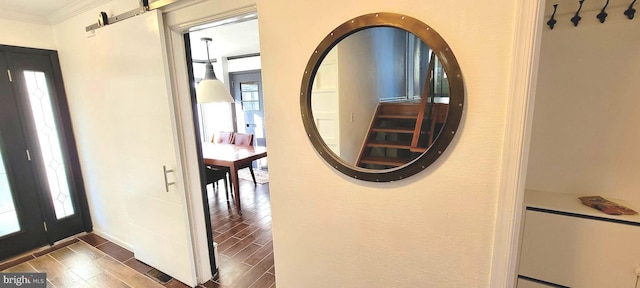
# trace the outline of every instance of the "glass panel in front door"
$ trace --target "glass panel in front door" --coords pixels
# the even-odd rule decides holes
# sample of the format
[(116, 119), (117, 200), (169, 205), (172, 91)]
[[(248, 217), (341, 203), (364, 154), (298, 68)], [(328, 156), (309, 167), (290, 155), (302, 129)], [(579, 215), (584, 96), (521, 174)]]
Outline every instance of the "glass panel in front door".
[(13, 194), (10, 187), (7, 174), (2, 155), (3, 151), (0, 151), (0, 237), (16, 232), (20, 231), (20, 227), (15, 207), (15, 203), (13, 198)]
[(29, 101), (37, 133), (38, 142), (42, 153), (43, 166), (45, 167), (47, 182), (57, 220), (74, 214), (75, 213), (70, 193), (66, 169), (62, 154), (57, 126), (54, 118), (51, 100), (46, 77), (44, 72), (36, 71), (24, 71), (24, 75), (28, 94)]

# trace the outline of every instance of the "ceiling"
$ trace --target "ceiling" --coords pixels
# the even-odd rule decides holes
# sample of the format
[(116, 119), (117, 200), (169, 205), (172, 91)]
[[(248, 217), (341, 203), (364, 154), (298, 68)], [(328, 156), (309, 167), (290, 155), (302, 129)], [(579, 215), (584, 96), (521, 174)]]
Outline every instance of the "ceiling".
[[(234, 56), (259, 53), (258, 24), (254, 14), (209, 24), (194, 28), (190, 34), (193, 59), (204, 60), (207, 56), (204, 42), (199, 39), (206, 36), (213, 39), (210, 43), (210, 52), (211, 58)], [(56, 24), (80, 12), (105, 3), (111, 0), (0, 0), (2, 7), (0, 11), (0, 18), (26, 22), (50, 25)]]
[(236, 22), (196, 31), (190, 33), (192, 56), (193, 59), (204, 60), (207, 58), (205, 42), (200, 39), (203, 37), (213, 38), (209, 45), (210, 56), (212, 59), (220, 56), (224, 57), (228, 57), (251, 54), (260, 52), (259, 47), (258, 22), (257, 19), (246, 21)]
[(15, 12), (25, 14), (31, 14), (36, 16), (45, 17), (50, 14), (67, 6), (74, 2), (78, 0), (57, 0), (53, 1), (49, 0), (31, 0), (27, 1), (21, 0), (2, 0), (2, 9), (5, 12)]
[(0, 0), (2, 3), (2, 9), (0, 9), (0, 18), (40, 24), (56, 24), (76, 14), (74, 14), (107, 2), (111, 0)]
[(30, 15), (38, 17), (45, 17), (73, 3), (79, 1), (77, 0), (7, 0), (2, 0), (2, 12), (7, 14), (12, 13)]

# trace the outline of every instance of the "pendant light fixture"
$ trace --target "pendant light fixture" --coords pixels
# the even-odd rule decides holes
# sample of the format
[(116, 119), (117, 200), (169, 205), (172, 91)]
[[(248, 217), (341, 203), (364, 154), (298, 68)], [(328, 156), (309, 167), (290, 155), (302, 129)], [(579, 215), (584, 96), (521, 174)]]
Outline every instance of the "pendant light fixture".
[(216, 78), (210, 58), (209, 53), (209, 43), (213, 38), (204, 37), (200, 40), (205, 41), (207, 53), (207, 63), (205, 66), (205, 75), (203, 80), (201, 80), (196, 89), (197, 102), (201, 104), (203, 103), (224, 102), (232, 103), (235, 102), (225, 84)]

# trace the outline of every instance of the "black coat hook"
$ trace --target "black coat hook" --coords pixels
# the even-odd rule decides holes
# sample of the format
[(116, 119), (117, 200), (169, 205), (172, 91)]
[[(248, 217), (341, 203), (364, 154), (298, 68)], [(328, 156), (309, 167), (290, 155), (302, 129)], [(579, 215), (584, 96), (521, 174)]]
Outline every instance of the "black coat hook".
[(554, 9), (553, 13), (550, 18), (546, 23), (552, 31), (557, 21), (556, 19), (555, 21), (555, 15), (557, 10), (558, 4), (555, 4), (553, 5)]
[(624, 11), (624, 15), (626, 15), (629, 20), (633, 19), (636, 11), (633, 7), (637, 0), (633, 0), (631, 4), (629, 5), (628, 9)]
[(601, 11), (596, 17), (599, 19), (600, 23), (604, 23), (608, 15), (605, 11), (607, 7), (609, 4), (609, 0), (607, 0), (605, 5), (604, 6), (601, 10)]
[(582, 7), (583, 3), (586, 0), (579, 0), (579, 4), (580, 4), (578, 9), (575, 14), (575, 16), (571, 18), (571, 22), (577, 27), (581, 19), (581, 17), (579, 15), (580, 11)]

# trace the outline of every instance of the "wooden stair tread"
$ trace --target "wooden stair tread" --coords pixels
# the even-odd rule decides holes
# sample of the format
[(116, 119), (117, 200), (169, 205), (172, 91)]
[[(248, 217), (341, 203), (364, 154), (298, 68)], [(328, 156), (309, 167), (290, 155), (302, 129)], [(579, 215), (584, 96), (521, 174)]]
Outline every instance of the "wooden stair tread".
[(369, 156), (365, 156), (367, 157), (363, 157), (360, 161), (361, 164), (383, 165), (396, 167), (404, 165), (412, 160), (413, 159), (407, 158), (401, 158), (383, 157)]
[(411, 143), (409, 142), (402, 142), (394, 141), (396, 142), (384, 141), (372, 141), (368, 143), (366, 143), (367, 146), (372, 147), (394, 148), (401, 149), (410, 149), (411, 147)]
[(413, 147), (415, 148), (410, 148), (411, 153), (412, 152), (416, 152), (423, 153), (427, 151), (427, 148), (417, 147)]
[(379, 118), (392, 119), (417, 119), (418, 114), (381, 114), (376, 116)]
[(399, 115), (408, 116), (417, 116), (419, 114), (420, 106), (418, 103), (394, 102), (390, 103), (381, 103), (378, 108), (378, 113), (377, 117), (380, 117), (382, 115), (394, 115), (401, 116)]
[(372, 127), (371, 132), (381, 132), (400, 133), (406, 133), (413, 134), (413, 129), (392, 128), (391, 128), (373, 128)]
[(381, 102), (380, 105), (383, 106), (419, 106), (420, 104), (420, 102)]
[(412, 151), (410, 152), (415, 152), (422, 153), (426, 152), (427, 148), (421, 147), (411, 147), (411, 143), (409, 142), (398, 142), (373, 141), (365, 144), (368, 147), (380, 147), (385, 148), (406, 149)]
[[(418, 120), (423, 115), (425, 107), (423, 101), (416, 101), (414, 102), (391, 102), (379, 103), (378, 107), (370, 125), (367, 138), (358, 157), (358, 166), (366, 167), (366, 165), (377, 165), (386, 166), (390, 168), (402, 166), (412, 161), (413, 158), (408, 157), (407, 152), (413, 152), (408, 154), (423, 153), (427, 148), (413, 147), (411, 146), (424, 131), (417, 131)], [(388, 149), (401, 151), (402, 157), (369, 156), (372, 154), (381, 154), (375, 151), (381, 150), (385, 151)], [(390, 141), (380, 140), (375, 140), (384, 138), (395, 139)], [(412, 140), (407, 141), (410, 135)], [(386, 133), (386, 135), (378, 134), (376, 133)], [(395, 135), (398, 137), (387, 137)]]

